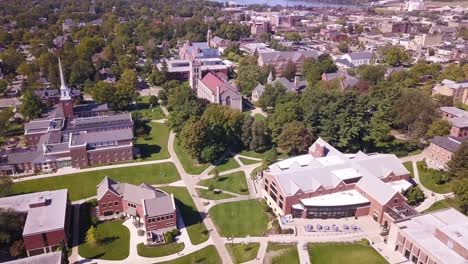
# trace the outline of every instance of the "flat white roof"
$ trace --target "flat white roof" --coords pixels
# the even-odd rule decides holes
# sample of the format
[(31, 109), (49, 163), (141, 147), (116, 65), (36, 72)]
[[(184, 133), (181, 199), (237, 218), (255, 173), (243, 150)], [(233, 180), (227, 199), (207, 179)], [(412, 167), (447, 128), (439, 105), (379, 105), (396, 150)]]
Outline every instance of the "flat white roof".
[(354, 190), (346, 191), (335, 193), (308, 198), (300, 200), (303, 205), (306, 206), (339, 206), (356, 205), (360, 204), (369, 203), (369, 200), (362, 196), (358, 191)]
[(331, 172), (342, 180), (344, 180), (356, 178), (361, 176), (363, 176), (359, 174), (356, 169), (352, 168), (346, 168), (344, 169), (334, 170)]
[(387, 182), (386, 184), (393, 188), (394, 190), (398, 192), (402, 192), (407, 190), (412, 187), (412, 184), (406, 180), (402, 179), (404, 180), (400, 180), (392, 182)]

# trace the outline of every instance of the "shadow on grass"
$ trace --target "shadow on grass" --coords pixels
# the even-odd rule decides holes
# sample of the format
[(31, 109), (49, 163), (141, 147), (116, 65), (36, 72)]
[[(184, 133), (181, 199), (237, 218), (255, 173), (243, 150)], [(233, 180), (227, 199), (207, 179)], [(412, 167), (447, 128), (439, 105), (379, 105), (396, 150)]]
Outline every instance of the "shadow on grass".
[(143, 159), (151, 157), (152, 154), (156, 154), (160, 153), (161, 149), (162, 148), (158, 145), (139, 144), (135, 144), (135, 147), (139, 149), (139, 153)]

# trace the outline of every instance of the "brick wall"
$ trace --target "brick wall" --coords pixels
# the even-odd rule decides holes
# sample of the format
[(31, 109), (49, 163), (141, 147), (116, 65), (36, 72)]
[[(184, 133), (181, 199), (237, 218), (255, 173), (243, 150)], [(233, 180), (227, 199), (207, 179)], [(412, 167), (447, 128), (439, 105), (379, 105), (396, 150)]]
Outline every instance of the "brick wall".
[(98, 201), (99, 215), (104, 217), (104, 213), (107, 211), (112, 211), (114, 215), (117, 211), (121, 213), (123, 210), (122, 198), (119, 196), (110, 191), (107, 191), (105, 195)]
[(176, 211), (174, 210), (175, 211), (171, 214), (149, 217), (145, 217), (144, 222), (145, 223), (146, 231), (155, 230), (161, 230), (169, 228), (170, 229), (176, 229), (177, 227), (177, 220)]

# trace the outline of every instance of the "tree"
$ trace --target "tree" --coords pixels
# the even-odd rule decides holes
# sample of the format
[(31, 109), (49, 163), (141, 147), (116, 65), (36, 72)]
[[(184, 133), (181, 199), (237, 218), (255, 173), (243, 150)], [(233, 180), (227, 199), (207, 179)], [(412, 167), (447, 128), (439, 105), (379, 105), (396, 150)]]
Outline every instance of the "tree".
[(13, 109), (11, 108), (7, 108), (0, 111), (0, 135), (2, 135), (5, 133), (9, 126), (10, 120), (14, 115)]
[(166, 74), (165, 72), (161, 71), (157, 68), (154, 68), (152, 72), (149, 76), (149, 80), (152, 84), (156, 86), (160, 86), (165, 83), (167, 79)]
[(11, 73), (15, 73), (15, 72), (19, 66), (20, 65), (25, 61), (25, 59), (23, 55), (19, 53), (11, 46), (11, 47), (4, 51), (0, 54), (0, 59), (1, 63), (0, 64), (2, 67), (2, 72), (6, 75)]
[(452, 185), (452, 191), (454, 192), (456, 200), (457, 200), (460, 208), (463, 213), (466, 214), (468, 213), (468, 176), (467, 178), (465, 173), (465, 177), (459, 180), (455, 181)]
[(349, 51), (349, 47), (347, 43), (345, 42), (340, 42), (338, 45), (338, 49), (339, 49), (341, 53), (348, 53)]
[(287, 33), (286, 33), (284, 37), (285, 37), (285, 39), (290, 41), (297, 42), (301, 41), (302, 40), (302, 36), (297, 32), (289, 32)]
[(449, 177), (452, 178), (461, 179), (468, 178), (468, 141), (465, 140), (459, 147), (457, 151), (453, 154), (451, 159), (448, 163), (447, 165)]
[(251, 95), (253, 89), (263, 80), (262, 75), (261, 68), (257, 65), (256, 58), (252, 56), (250, 57), (246, 57), (241, 59), (239, 63), (236, 81), (236, 83), (239, 87), (241, 92), (245, 97)]
[(15, 257), (13, 258), (18, 258), (25, 255), (26, 252), (23, 240), (20, 239), (13, 242), (9, 249), (10, 256)]
[(264, 121), (262, 120), (256, 120), (253, 122), (252, 131), (252, 139), (249, 146), (250, 149), (256, 152), (263, 152), (268, 149), (269, 149), (271, 140), (267, 127)]
[(422, 190), (417, 186), (413, 187), (412, 187), (406, 191), (404, 195), (408, 199), (408, 203), (411, 205), (417, 205), (424, 201), (425, 200), (425, 196)]
[(384, 62), (393, 67), (399, 66), (405, 63), (409, 62), (410, 57), (409, 56), (404, 49), (398, 46), (387, 46), (383, 48), (382, 47), (381, 53), (383, 54), (383, 58)]
[(292, 80), (295, 78), (297, 70), (296, 64), (290, 60), (289, 60), (286, 66), (286, 68), (282, 76), (291, 81)]
[(43, 105), (40, 99), (40, 98), (30, 91), (27, 91), (23, 96), (21, 100), (22, 106), (21, 104), (20, 112), (26, 120), (31, 120), (40, 116), (41, 113), (43, 108)]
[(199, 161), (203, 160), (202, 159), (202, 152), (209, 142), (208, 134), (209, 132), (208, 128), (206, 124), (203, 120), (198, 120), (192, 117), (185, 125), (180, 133), (179, 138), (182, 146), (187, 152), (190, 155)]
[(440, 80), (447, 79), (455, 81), (461, 81), (465, 80), (468, 76), (464, 71), (464, 65), (463, 67), (454, 63), (450, 63), (444, 67), (443, 71), (438, 78)]
[(9, 195), (10, 195), (12, 184), (13, 186), (13, 182), (11, 178), (12, 177), (7, 176), (0, 176), (0, 197), (5, 197)]
[(254, 122), (254, 118), (252, 116), (248, 115), (246, 115), (243, 122), (242, 127), (241, 141), (244, 148), (249, 150), (250, 148), (250, 144), (252, 140), (252, 126)]
[(428, 138), (433, 138), (437, 136), (445, 136), (449, 134), (450, 132), (451, 126), (450, 122), (444, 119), (438, 119), (433, 121), (428, 130), (426, 136)]
[(0, 79), (0, 96), (4, 94), (7, 91), (8, 83), (6, 80)]
[(258, 103), (261, 108), (265, 111), (266, 111), (270, 108), (274, 109), (277, 104), (283, 99), (287, 92), (286, 88), (280, 83), (278, 82), (273, 83), (275, 84), (269, 84), (265, 85), (265, 89), (260, 98)]
[(128, 69), (122, 73), (119, 81), (116, 84), (115, 99), (114, 104), (118, 109), (122, 109), (126, 108), (133, 102), (138, 98), (138, 94), (136, 90), (137, 84), (137, 75), (135, 71)]
[(309, 87), (315, 86), (320, 79), (323, 73), (327, 73), (336, 72), (338, 68), (329, 54), (321, 54), (317, 59), (309, 58), (304, 61), (303, 66), (303, 74), (306, 78)]
[(89, 60), (79, 59), (75, 61), (74, 61), (71, 68), (71, 71), (69, 79), (70, 84), (80, 84), (78, 85), (85, 83), (86, 80), (91, 80), (95, 74), (95, 70), (92, 63)]
[(293, 100), (288, 102), (282, 103), (277, 105), (274, 112), (268, 120), (268, 126), (271, 131), (272, 135), (273, 142), (278, 143), (278, 138), (282, 131), (285, 127), (285, 125), (294, 121), (302, 121), (302, 110), (297, 100)]
[(384, 76), (386, 71), (385, 67), (381, 65), (362, 65), (358, 67), (357, 72), (361, 78), (363, 80), (368, 81), (370, 85), (375, 85), (380, 81), (384, 80)]
[(94, 101), (101, 103), (107, 103), (111, 105), (113, 105), (115, 101), (115, 97), (114, 96), (115, 92), (115, 88), (110, 83), (102, 81), (99, 81), (94, 85), (90, 87), (87, 91), (92, 97)]
[(87, 230), (86, 235), (86, 242), (92, 246), (94, 246), (98, 245), (100, 241), (99, 237), (99, 233), (96, 227), (92, 226)]
[(312, 135), (306, 128), (303, 123), (297, 121), (293, 121), (293, 122), (286, 124), (282, 132), (279, 136), (277, 142), (279, 147), (289, 155), (295, 155), (300, 154), (305, 152), (312, 143), (313, 139)]
[(149, 104), (153, 106), (153, 107), (158, 105), (159, 104), (159, 100), (157, 96), (151, 95), (149, 99)]

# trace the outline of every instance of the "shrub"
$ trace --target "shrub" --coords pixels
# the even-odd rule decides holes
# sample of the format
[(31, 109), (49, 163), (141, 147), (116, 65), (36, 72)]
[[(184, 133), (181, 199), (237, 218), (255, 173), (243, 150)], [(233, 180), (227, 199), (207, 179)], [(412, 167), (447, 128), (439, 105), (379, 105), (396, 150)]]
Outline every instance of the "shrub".
[(170, 232), (166, 232), (165, 234), (164, 232), (164, 236), (166, 244), (170, 244), (174, 242), (175, 240), (175, 239), (174, 235)]
[(90, 205), (90, 206), (94, 207), (98, 206), (98, 203), (96, 199), (93, 199), (88, 202)]
[(137, 229), (139, 230), (137, 232), (138, 236), (143, 236), (145, 233), (145, 231), (141, 229)]
[(93, 226), (91, 226), (88, 230), (86, 234), (86, 242), (91, 245), (94, 246), (98, 244), (99, 242), (99, 235), (97, 229)]
[(92, 216), (91, 214), (90, 220), (92, 225), (95, 226), (97, 225), (99, 220), (98, 219), (91, 211)]
[(368, 240), (364, 238), (365, 239), (361, 239), (360, 244), (364, 245), (369, 246), (370, 244), (369, 240)]

